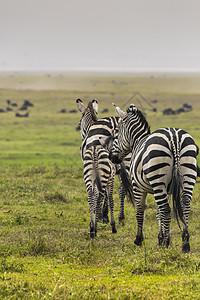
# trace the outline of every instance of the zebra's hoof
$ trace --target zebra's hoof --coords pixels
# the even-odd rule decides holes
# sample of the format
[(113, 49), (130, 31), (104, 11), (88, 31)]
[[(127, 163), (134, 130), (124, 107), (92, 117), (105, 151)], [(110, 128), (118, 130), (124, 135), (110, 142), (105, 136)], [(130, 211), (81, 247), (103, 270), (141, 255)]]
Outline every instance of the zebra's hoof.
[(162, 232), (158, 234), (158, 246), (160, 247), (164, 246), (164, 236)]
[(188, 231), (186, 230), (184, 230), (182, 236), (182, 252), (185, 253), (189, 253), (190, 251), (190, 247), (189, 238), (190, 236)]
[(123, 225), (124, 227), (124, 221), (125, 217), (119, 217), (118, 221), (119, 219), (119, 224)]
[(95, 238), (95, 237), (97, 234), (97, 230), (96, 230), (93, 228), (91, 228), (90, 233), (90, 238), (93, 238), (91, 239)]
[(112, 233), (115, 233), (113, 234), (117, 233), (117, 231), (115, 227), (112, 228)]
[(164, 246), (164, 240), (162, 239), (158, 239), (158, 246), (160, 247)]
[(95, 238), (96, 235), (94, 231), (92, 232), (90, 232), (90, 238), (93, 238), (91, 239)]
[(189, 253), (190, 251), (190, 244), (188, 243), (184, 244), (183, 244), (182, 248), (182, 252), (185, 253)]
[(136, 236), (136, 238), (134, 242), (134, 244), (136, 244), (138, 246), (142, 246), (143, 237), (141, 236)]
[(123, 226), (125, 225), (125, 224), (124, 220), (119, 220), (119, 224)]
[(170, 237), (168, 237), (165, 241), (165, 246), (168, 248), (170, 244)]
[(103, 223), (108, 224), (109, 222), (109, 217), (107, 216), (103, 216)]

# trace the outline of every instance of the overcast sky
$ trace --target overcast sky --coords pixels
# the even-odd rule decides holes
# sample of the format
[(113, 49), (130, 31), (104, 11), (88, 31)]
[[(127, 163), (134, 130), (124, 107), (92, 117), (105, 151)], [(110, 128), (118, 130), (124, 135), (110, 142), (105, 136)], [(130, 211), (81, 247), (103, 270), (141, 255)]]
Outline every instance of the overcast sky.
[(0, 71), (35, 71), (39, 70), (48, 71), (92, 70), (127, 71), (200, 71), (200, 0), (0, 0)]

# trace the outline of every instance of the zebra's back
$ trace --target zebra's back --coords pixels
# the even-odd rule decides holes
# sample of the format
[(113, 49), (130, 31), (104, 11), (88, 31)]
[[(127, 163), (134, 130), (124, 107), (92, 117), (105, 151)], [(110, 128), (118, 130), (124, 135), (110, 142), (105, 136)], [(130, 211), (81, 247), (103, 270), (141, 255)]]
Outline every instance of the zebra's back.
[(100, 140), (101, 139), (105, 139), (113, 135), (116, 128), (117, 128), (118, 124), (119, 117), (109, 117), (101, 119), (98, 120), (91, 126), (89, 131), (85, 139), (83, 140), (81, 148), (82, 158), (83, 162), (84, 160), (84, 154), (87, 149), (92, 146), (96, 146), (101, 145)]
[[(109, 153), (100, 145), (95, 145), (87, 148), (85, 152), (84, 159), (84, 176), (85, 182), (87, 189), (91, 188), (92, 187), (96, 184), (101, 193), (105, 193), (105, 188), (107, 185), (109, 181), (115, 174), (115, 170), (113, 165), (109, 159)], [(99, 184), (100, 181), (101, 187)]]
[(181, 173), (183, 177), (183, 186), (189, 188), (194, 186), (196, 178), (196, 153), (197, 149), (193, 138), (185, 131), (181, 129), (171, 128), (162, 128), (150, 134), (137, 153), (131, 163), (131, 167), (134, 181), (140, 188), (140, 189), (148, 192), (157, 193), (161, 192), (161, 186), (166, 187), (168, 192), (170, 189), (170, 185), (172, 178), (172, 173), (174, 165), (177, 164), (180, 166)]

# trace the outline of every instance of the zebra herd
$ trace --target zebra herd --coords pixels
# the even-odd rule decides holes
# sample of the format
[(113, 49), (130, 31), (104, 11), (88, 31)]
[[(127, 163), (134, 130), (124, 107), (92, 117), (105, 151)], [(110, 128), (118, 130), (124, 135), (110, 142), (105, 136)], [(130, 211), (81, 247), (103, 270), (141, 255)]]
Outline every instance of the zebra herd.
[[(98, 119), (98, 104), (97, 100), (90, 101), (86, 108), (81, 99), (76, 100), (78, 109), (82, 114), (80, 122), (81, 138), (82, 136), (81, 154), (84, 165), (84, 178), (88, 195), (88, 200), (90, 207), (90, 237), (93, 238), (97, 232), (97, 223), (100, 217), (106, 218), (107, 205), (110, 210), (112, 232), (117, 233), (115, 225), (113, 210), (114, 201), (112, 196), (115, 173), (120, 172), (120, 187), (119, 191), (120, 201), (120, 209), (119, 220), (124, 220), (124, 196), (129, 191), (130, 199), (133, 195), (136, 204), (137, 234), (134, 243), (140, 246), (143, 240), (143, 226), (147, 193), (153, 194), (157, 205), (157, 217), (159, 226), (158, 243), (159, 246), (169, 246), (170, 242), (170, 234), (171, 212), (169, 204), (169, 198), (172, 194), (173, 204), (173, 210), (179, 226), (181, 221), (183, 227), (182, 238), (182, 251), (188, 253), (190, 249), (188, 226), (188, 218), (190, 210), (190, 204), (197, 175), (200, 176), (200, 170), (195, 159), (198, 153), (198, 148), (193, 139), (188, 133), (181, 129), (171, 128), (161, 128), (152, 133), (148, 123), (141, 111), (131, 104), (126, 113), (114, 105), (117, 113), (120, 117), (110, 117), (102, 119)], [(131, 178), (131, 184), (129, 180), (129, 173)]]

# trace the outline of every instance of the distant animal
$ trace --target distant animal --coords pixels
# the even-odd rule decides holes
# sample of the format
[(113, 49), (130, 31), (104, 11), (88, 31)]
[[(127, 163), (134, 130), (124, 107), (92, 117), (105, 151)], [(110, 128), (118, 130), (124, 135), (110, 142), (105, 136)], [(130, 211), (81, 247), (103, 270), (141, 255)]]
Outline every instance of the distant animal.
[(15, 116), (18, 117), (29, 117), (29, 113), (28, 112), (24, 114), (16, 113)]
[(173, 115), (174, 114), (174, 110), (172, 108), (168, 108), (164, 110), (163, 109), (163, 114), (166, 115)]
[(58, 112), (61, 113), (67, 113), (67, 111), (64, 107), (64, 109), (62, 109)]
[(187, 111), (191, 111), (192, 109), (192, 105), (188, 103), (184, 103), (183, 106), (186, 112)]
[(28, 107), (33, 107), (34, 105), (29, 101), (31, 100), (25, 99), (23, 105), (17, 110), (24, 111), (22, 110), (27, 110)]
[(192, 110), (192, 105), (187, 103), (183, 104), (183, 106), (177, 109), (168, 108), (163, 110), (163, 115), (176, 115), (181, 113), (182, 112), (188, 112)]
[(24, 105), (28, 107), (33, 107), (35, 105), (29, 101), (31, 100), (25, 99), (24, 101)]
[(188, 228), (188, 220), (190, 209), (190, 204), (197, 175), (197, 165), (196, 158), (198, 151), (197, 147), (192, 137), (185, 130), (174, 128), (160, 128), (151, 134), (149, 125), (141, 111), (136, 108), (134, 104), (131, 104), (126, 112), (115, 106), (117, 112), (121, 119), (118, 136), (114, 139), (112, 148), (110, 152), (110, 159), (115, 163), (120, 163), (125, 156), (131, 152), (132, 154), (130, 166), (130, 170), (133, 187), (133, 191), (137, 208), (137, 212), (136, 216), (138, 225), (136, 238), (134, 242), (137, 245), (142, 245), (143, 237), (143, 228), (144, 216), (146, 205), (146, 199), (147, 193), (153, 193), (158, 207), (157, 212), (157, 217), (159, 224), (158, 245), (168, 247), (170, 243), (170, 234), (171, 212), (169, 204), (169, 198), (172, 194), (174, 213), (179, 226), (181, 221), (183, 226), (182, 241), (182, 251), (186, 253), (190, 251), (189, 235)]
[(12, 111), (13, 109), (11, 107), (7, 107), (6, 109), (7, 113), (8, 111)]
[(69, 110), (69, 113), (77, 113), (77, 110), (75, 109), (71, 109), (73, 110)]
[(17, 110), (22, 111), (27, 110), (27, 106), (23, 105)]
[(100, 112), (102, 113), (106, 113), (110, 111), (106, 108), (104, 110), (103, 108)]

